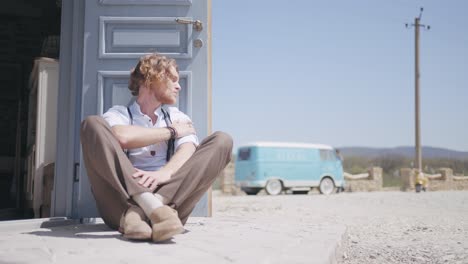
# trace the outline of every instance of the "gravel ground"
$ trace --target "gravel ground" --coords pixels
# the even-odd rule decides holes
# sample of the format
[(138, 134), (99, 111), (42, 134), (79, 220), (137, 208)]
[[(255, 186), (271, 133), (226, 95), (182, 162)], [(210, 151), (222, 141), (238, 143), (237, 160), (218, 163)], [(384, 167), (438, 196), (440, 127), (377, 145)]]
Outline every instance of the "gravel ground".
[(446, 192), (409, 193), (401, 192), (343, 193), (326, 196), (316, 194), (302, 195), (261, 196), (231, 196), (215, 195), (213, 201), (214, 215), (234, 217), (243, 217), (263, 219), (268, 225), (268, 219), (279, 218), (297, 224), (345, 225), (347, 229), (341, 248), (339, 263), (468, 263), (468, 192), (456, 191)]

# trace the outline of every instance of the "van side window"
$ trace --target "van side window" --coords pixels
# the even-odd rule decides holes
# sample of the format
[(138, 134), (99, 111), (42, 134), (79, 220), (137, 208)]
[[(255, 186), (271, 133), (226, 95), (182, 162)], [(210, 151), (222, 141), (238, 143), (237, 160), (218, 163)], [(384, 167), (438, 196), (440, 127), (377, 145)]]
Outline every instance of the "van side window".
[(239, 150), (238, 156), (238, 160), (242, 161), (243, 160), (248, 160), (250, 159), (251, 149), (249, 148), (243, 148)]
[(320, 158), (323, 162), (324, 161), (327, 159), (326, 152), (326, 151), (321, 149), (319, 150), (320, 154)]
[(320, 149), (320, 157), (322, 161), (335, 161), (336, 159), (335, 153), (334, 152), (330, 150)]

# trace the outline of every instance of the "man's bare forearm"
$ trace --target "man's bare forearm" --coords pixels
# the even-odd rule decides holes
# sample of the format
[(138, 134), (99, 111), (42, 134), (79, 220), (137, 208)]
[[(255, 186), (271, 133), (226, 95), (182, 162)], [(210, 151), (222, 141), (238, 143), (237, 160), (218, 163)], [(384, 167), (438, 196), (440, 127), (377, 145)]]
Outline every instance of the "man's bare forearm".
[(188, 142), (179, 146), (177, 150), (171, 158), (170, 161), (161, 169), (169, 171), (171, 175), (172, 175), (178, 171), (193, 154), (195, 152), (196, 148), (194, 144), (190, 142)]
[(166, 128), (148, 128), (139, 126), (125, 125), (118, 125), (111, 127), (122, 148), (127, 149), (139, 148), (169, 140), (171, 136), (170, 130)]

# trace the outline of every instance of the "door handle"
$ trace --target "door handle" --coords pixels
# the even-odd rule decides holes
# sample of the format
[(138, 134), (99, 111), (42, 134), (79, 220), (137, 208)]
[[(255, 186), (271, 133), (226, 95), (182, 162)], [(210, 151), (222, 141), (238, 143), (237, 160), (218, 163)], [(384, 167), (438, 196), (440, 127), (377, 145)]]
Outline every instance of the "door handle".
[(180, 24), (192, 24), (194, 29), (197, 31), (202, 31), (203, 29), (203, 23), (199, 20), (191, 20), (176, 18), (175, 21)]

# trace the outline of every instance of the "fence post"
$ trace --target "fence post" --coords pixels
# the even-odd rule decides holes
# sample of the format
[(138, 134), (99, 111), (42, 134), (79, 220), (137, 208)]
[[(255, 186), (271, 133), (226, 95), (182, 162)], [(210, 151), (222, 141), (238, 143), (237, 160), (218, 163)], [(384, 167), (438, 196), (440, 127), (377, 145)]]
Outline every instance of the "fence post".
[(401, 185), (402, 183), (401, 190), (404, 191), (410, 191), (414, 190), (415, 183), (415, 179), (414, 170), (410, 168), (402, 168), (400, 169)]

